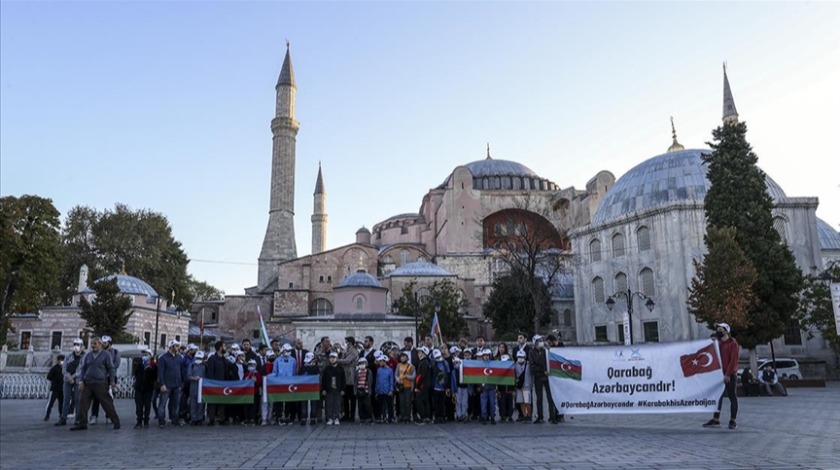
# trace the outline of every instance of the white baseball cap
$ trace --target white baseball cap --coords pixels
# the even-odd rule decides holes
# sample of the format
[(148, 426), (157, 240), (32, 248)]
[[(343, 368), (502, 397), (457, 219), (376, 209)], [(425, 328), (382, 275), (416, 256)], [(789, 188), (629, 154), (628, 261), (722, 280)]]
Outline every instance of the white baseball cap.
[(730, 325), (727, 323), (724, 322), (720, 323), (715, 323), (715, 325), (714, 325), (716, 328), (719, 327), (723, 328), (728, 333), (732, 332), (731, 331)]
[(173, 339), (168, 342), (168, 347), (170, 348), (174, 346), (180, 346), (180, 342), (174, 339)]
[(336, 357), (336, 358), (338, 357), (338, 353), (334, 351), (329, 354), (329, 357)]
[(440, 350), (436, 349), (432, 351), (432, 355), (434, 359), (436, 359), (441, 358), (442, 354)]
[(108, 335), (104, 335), (99, 339), (104, 343), (110, 343), (112, 342), (112, 338)]
[(541, 335), (537, 334), (533, 336), (532, 341), (535, 342), (536, 342), (543, 339), (543, 337)]
[(196, 352), (195, 357), (196, 360), (203, 359), (205, 356), (204, 352), (199, 350), (199, 351)]
[(501, 356), (501, 361), (510, 361), (511, 359), (509, 355), (506, 354)]
[(519, 350), (516, 355), (517, 358), (525, 358), (526, 356), (526, 354), (524, 350)]
[(77, 338), (73, 340), (73, 345), (83, 345), (83, 340), (79, 338)]
[(289, 343), (284, 343), (281, 349), (284, 351), (292, 351), (293, 348), (292, 347)]
[(452, 346), (449, 350), (450, 354), (456, 354), (461, 352), (461, 350), (460, 348), (456, 346)]
[(315, 356), (312, 352), (308, 352), (304, 357), (304, 362), (311, 362), (314, 360)]
[(199, 349), (198, 346), (192, 343), (191, 343), (187, 345), (187, 349), (190, 350), (197, 350)]

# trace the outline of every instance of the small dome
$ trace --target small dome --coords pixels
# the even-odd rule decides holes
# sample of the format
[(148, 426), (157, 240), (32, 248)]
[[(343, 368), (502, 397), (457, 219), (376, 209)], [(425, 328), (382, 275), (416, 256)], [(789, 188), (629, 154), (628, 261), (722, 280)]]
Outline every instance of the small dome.
[[(473, 177), (473, 188), (489, 190), (518, 190), (557, 190), (556, 184), (536, 174), (533, 170), (522, 164), (514, 161), (488, 158), (471, 162), (464, 165), (471, 173)], [(443, 189), (447, 187), (452, 177), (451, 173), (438, 188)]]
[(817, 225), (820, 248), (824, 250), (840, 250), (840, 233), (832, 228), (830, 224), (819, 218), (817, 218)]
[(370, 230), (363, 226), (358, 230), (357, 229), (356, 235), (365, 233), (368, 234), (372, 233), (370, 231)]
[[(135, 295), (143, 295), (150, 299), (155, 298), (158, 296), (157, 292), (146, 282), (138, 278), (123, 274), (115, 274), (98, 279), (97, 282), (110, 280), (116, 278), (117, 280), (117, 285), (121, 293)], [(90, 293), (94, 291), (90, 288), (80, 293)]]
[(534, 171), (524, 165), (514, 161), (491, 159), (484, 159), (468, 163), (465, 165), (475, 177), (491, 176), (502, 175), (539, 177)]
[[(711, 152), (708, 150), (691, 149), (671, 152), (648, 159), (621, 176), (609, 190), (593, 216), (592, 223), (597, 224), (632, 213), (639, 213), (680, 201), (702, 203), (710, 186), (706, 175), (709, 167), (702, 162), (702, 155)], [(785, 198), (785, 194), (776, 182), (767, 176), (765, 181), (768, 193), (775, 202)]]
[(407, 263), (391, 272), (388, 277), (450, 277), (454, 275), (444, 268), (428, 261), (417, 261), (415, 262)]
[(373, 276), (364, 272), (357, 272), (344, 278), (341, 282), (338, 287), (382, 287), (379, 281)]

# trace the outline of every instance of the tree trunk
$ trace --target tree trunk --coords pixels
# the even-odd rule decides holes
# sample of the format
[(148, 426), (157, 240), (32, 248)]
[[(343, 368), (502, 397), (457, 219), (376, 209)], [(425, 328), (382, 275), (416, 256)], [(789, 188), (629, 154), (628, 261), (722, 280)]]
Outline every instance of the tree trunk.
[(750, 368), (753, 374), (753, 375), (757, 376), (758, 372), (757, 367), (757, 354), (755, 349), (751, 349), (750, 352)]

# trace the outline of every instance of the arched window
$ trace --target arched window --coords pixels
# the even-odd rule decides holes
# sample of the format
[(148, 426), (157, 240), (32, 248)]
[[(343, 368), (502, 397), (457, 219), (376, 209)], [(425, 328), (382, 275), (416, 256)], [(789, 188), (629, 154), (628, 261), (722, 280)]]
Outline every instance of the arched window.
[(358, 297), (355, 299), (356, 305), (356, 310), (359, 311), (363, 310), (364, 306), (364, 298), (362, 297)]
[(650, 235), (650, 231), (647, 227), (643, 226), (637, 229), (637, 236), (638, 248), (639, 252), (642, 252), (650, 250), (651, 244)]
[(410, 252), (406, 249), (400, 250), (400, 254), (401, 266), (406, 264), (410, 262)]
[(594, 262), (601, 261), (601, 243), (599, 239), (595, 239), (590, 242), (589, 246), (590, 256), (590, 262)]
[(593, 302), (598, 303), (602, 303), (605, 301), (604, 282), (601, 277), (595, 277), (592, 281), (592, 296)]
[(622, 234), (618, 233), (612, 237), (612, 252), (614, 257), (624, 256), (625, 252), (624, 236)]
[(394, 264), (394, 259), (390, 255), (383, 257), (383, 263), (386, 264)]
[(419, 289), (418, 290), (417, 292), (418, 302), (423, 303), (430, 297), (430, 290), (424, 287)]
[(507, 190), (511, 189), (511, 185), (512, 185), (510, 176), (504, 176), (502, 179), (502, 189), (506, 189)]
[(520, 177), (514, 177), (512, 180), (513, 188), (514, 190), (518, 190), (522, 189), (522, 181)]
[(654, 296), (654, 288), (655, 284), (654, 279), (654, 275), (653, 271), (649, 268), (644, 268), (640, 271), (639, 276), (641, 288), (642, 293), (650, 297)]
[(312, 306), (311, 314), (315, 316), (331, 315), (333, 312), (333, 307), (330, 301), (323, 298), (319, 298), (313, 301)]
[(779, 235), (782, 243), (787, 244), (786, 227), (786, 221), (782, 216), (778, 216), (773, 218), (773, 227)]
[(628, 289), (627, 281), (627, 277), (625, 273), (620, 272), (615, 275), (614, 280), (614, 291), (616, 294), (620, 292), (626, 292)]

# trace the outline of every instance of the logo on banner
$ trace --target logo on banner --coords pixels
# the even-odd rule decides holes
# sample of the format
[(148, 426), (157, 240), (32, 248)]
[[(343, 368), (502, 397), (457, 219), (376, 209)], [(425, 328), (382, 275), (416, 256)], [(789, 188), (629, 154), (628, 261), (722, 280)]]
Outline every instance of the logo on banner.
[(721, 369), (721, 363), (717, 356), (714, 343), (710, 343), (709, 345), (699, 350), (694, 353), (680, 356), (680, 362), (684, 378), (699, 374), (710, 372)]
[(554, 377), (567, 378), (579, 381), (581, 380), (582, 372), (582, 365), (580, 361), (567, 359), (557, 354), (550, 353), (549, 370), (549, 375)]

